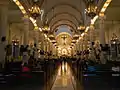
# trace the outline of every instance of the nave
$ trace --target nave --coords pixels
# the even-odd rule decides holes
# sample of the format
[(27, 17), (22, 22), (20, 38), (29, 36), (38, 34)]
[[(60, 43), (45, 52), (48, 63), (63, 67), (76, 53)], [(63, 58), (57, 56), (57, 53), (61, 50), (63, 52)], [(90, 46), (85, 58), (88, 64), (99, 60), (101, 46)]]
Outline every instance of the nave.
[[(0, 0), (0, 90), (57, 90), (116, 90), (120, 90), (120, 0)], [(67, 64), (64, 63), (67, 62)]]
[[(18, 66), (18, 65), (22, 65), (21, 64), (20, 62), (15, 62), (11, 64), (14, 66), (14, 67), (7, 71), (0, 72), (0, 86), (1, 90), (119, 90), (120, 88), (120, 73), (118, 67), (114, 66), (111, 66), (110, 62), (105, 65), (94, 63), (96, 62), (88, 61), (78, 60), (67, 58), (62, 59), (60, 58), (61, 59), (48, 60), (50, 61), (44, 60), (45, 62), (40, 61), (39, 65), (40, 64), (42, 68), (39, 68), (34, 66), (33, 68), (27, 67), (31, 70), (23, 71), (22, 70), (21, 72), (20, 67), (16, 67), (15, 68), (14, 64)], [(87, 63), (87, 64), (84, 63), (88, 62)]]

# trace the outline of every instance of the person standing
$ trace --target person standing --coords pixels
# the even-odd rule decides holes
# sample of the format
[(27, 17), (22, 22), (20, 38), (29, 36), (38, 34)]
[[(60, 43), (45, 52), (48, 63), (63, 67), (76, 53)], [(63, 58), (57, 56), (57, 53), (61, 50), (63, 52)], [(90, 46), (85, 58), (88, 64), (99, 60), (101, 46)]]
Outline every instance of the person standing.
[(23, 64), (22, 62), (23, 66), (25, 63), (28, 64), (29, 57), (28, 54), (28, 44), (25, 48), (24, 46), (23, 55)]

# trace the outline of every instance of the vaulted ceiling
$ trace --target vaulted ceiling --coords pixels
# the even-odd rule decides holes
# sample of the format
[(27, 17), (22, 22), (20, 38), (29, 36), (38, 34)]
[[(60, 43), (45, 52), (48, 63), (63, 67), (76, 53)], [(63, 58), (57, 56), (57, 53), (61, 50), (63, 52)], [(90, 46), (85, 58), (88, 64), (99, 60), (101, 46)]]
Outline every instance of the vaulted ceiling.
[[(83, 14), (85, 7), (84, 2), (81, 0), (75, 0), (77, 1), (71, 0), (39, 0), (39, 6), (42, 7), (40, 8), (44, 10), (43, 21), (41, 22), (45, 22), (47, 19), (50, 26), (51, 30), (52, 31), (56, 30), (59, 26), (64, 25), (66, 25), (70, 27), (72, 31), (73, 30), (77, 30), (77, 28), (79, 25), (79, 24), (84, 22), (84, 12)], [(22, 4), (23, 2), (24, 7), (28, 8), (27, 10), (32, 6), (32, 2), (31, 1), (33, 0), (21, 0)]]
[[(68, 26), (71, 30), (76, 32), (79, 25), (81, 24), (85, 24), (86, 22), (86, 18), (85, 11), (87, 3), (87, 0), (37, 0), (39, 1), (38, 5), (39, 4), (40, 9), (44, 10), (44, 15), (42, 17), (42, 22), (39, 16), (39, 18), (38, 19), (40, 28), (41, 27), (43, 23), (47, 20), (50, 26), (51, 30), (51, 32), (56, 31), (59, 26), (64, 25)], [(14, 4), (12, 0), (7, 0), (5, 1), (9, 1), (9, 11), (10, 9), (9, 16), (9, 22), (21, 22), (22, 20), (22, 16), (23, 16), (18, 7)], [(26, 10), (29, 15), (29, 10), (32, 6), (33, 4), (33, 0), (20, 0), (21, 4), (25, 7), (25, 11)], [(98, 5), (99, 9), (100, 10), (102, 6), (102, 5), (104, 2), (104, 0), (95, 0), (98, 1), (97, 7)], [(32, 26), (31, 24), (30, 26)]]
[[(86, 5), (86, 1), (88, 0), (39, 0), (39, 3), (40, 9), (44, 10), (44, 15), (42, 17), (42, 22), (40, 16), (37, 20), (39, 21), (39, 25), (41, 28), (43, 24), (47, 19), (51, 29), (50, 31), (53, 32), (58, 30), (59, 26), (64, 25), (68, 26), (72, 32), (77, 32), (77, 29), (80, 24), (85, 24), (85, 26), (87, 22), (91, 22), (86, 20), (88, 20), (85, 13)], [(12, 26), (18, 27), (16, 28), (22, 30), (23, 28), (23, 21), (22, 19), (23, 15), (19, 9), (13, 1), (14, 0), (0, 0), (0, 3), (4, 1), (10, 2), (9, 3), (8, 10), (9, 8), (8, 17), (8, 22), (15, 24)], [(120, 5), (120, 0), (112, 0), (112, 2), (108, 8), (106, 12), (106, 20), (120, 20), (120, 11), (119, 13)], [(32, 0), (19, 0), (21, 3), (25, 8), (28, 14), (29, 14), (28, 9), (30, 9), (32, 5), (33, 5)], [(103, 3), (107, 0), (98, 0), (98, 10), (100, 10), (103, 5)], [(31, 22), (30, 29), (31, 30), (33, 30), (33, 26)], [(114, 14), (114, 15), (112, 14), (113, 12)]]

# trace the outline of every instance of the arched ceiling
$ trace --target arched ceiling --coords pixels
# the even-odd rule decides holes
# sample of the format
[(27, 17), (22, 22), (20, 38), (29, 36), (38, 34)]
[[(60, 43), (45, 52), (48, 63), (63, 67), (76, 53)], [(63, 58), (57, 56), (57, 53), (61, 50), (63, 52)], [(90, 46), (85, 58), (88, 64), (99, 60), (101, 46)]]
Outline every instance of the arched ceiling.
[(49, 19), (48, 18), (48, 22), (50, 25), (52, 21), (53, 22), (56, 18), (61, 18), (63, 16), (61, 15), (65, 15), (70, 18), (68, 19), (72, 19), (71, 18), (78, 23), (76, 23), (76, 26), (79, 22), (80, 24), (80, 22), (76, 16), (74, 16), (74, 14), (67, 12), (59, 12), (61, 13), (57, 13), (54, 15)]
[(56, 13), (52, 11), (57, 9), (56, 8), (58, 9), (63, 8), (64, 8), (64, 10), (69, 8), (74, 10), (74, 12), (78, 13), (81, 17), (82, 15), (82, 14), (80, 10), (75, 6), (71, 4), (65, 3), (60, 3), (56, 4), (49, 9), (48, 8), (48, 12), (47, 10), (45, 14), (44, 13), (44, 18), (46, 18), (51, 12)]
[[(85, 0), (39, 0), (39, 5), (40, 9), (43, 9), (44, 11), (43, 19), (42, 19), (43, 21), (41, 22), (45, 22), (48, 18), (48, 22), (51, 29), (51, 32), (57, 31), (59, 27), (59, 26), (64, 25), (68, 26), (72, 32), (77, 31), (77, 29), (78, 25), (85, 22), (84, 19), (85, 21), (85, 15), (84, 11), (86, 7)], [(11, 23), (19, 23), (23, 24), (23, 20), (22, 19), (23, 15), (19, 9), (13, 1), (14, 0), (0, 0), (0, 4), (2, 1), (6, 1), (9, 2), (9, 7), (8, 18), (8, 22)], [(19, 0), (20, 2), (23, 6), (27, 12), (28, 14), (28, 9), (30, 9), (31, 8), (33, 4), (32, 0)], [(31, 22), (30, 25), (30, 29), (33, 30), (33, 26)], [(23, 29), (23, 28), (20, 24), (19, 26), (17, 25), (18, 28)], [(99, 0), (99, 2), (102, 2), (105, 0)], [(115, 1), (119, 2), (119, 0), (115, 0), (114, 3)], [(98, 5), (99, 7), (101, 3)], [(39, 20), (40, 22), (42, 21), (40, 20)], [(37, 25), (40, 26), (42, 25)]]
[(69, 0), (45, 0), (44, 3), (41, 8), (44, 9), (43, 21), (44, 23), (47, 19), (51, 29), (51, 32), (55, 32), (53, 31), (58, 29), (57, 28), (61, 25), (68, 25), (73, 31), (76, 30), (80, 23), (83, 23), (84, 21), (83, 22), (84, 18), (82, 13), (84, 10), (84, 8), (82, 12), (81, 9), (82, 8), (80, 4), (82, 1), (83, 0), (75, 0), (77, 1)]
[[(78, 26), (81, 24), (84, 24), (85, 22), (85, 12), (84, 12), (86, 8), (86, 0), (37, 0), (39, 1), (38, 4), (40, 8), (40, 9), (44, 10), (44, 15), (43, 13), (42, 20), (43, 20), (42, 23), (41, 23), (37, 22), (41, 25), (38, 26), (43, 26), (44, 22), (46, 22), (47, 19), (49, 25), (51, 29), (51, 32), (54, 32), (54, 30), (57, 30), (57, 26), (63, 25), (64, 24), (70, 26), (71, 30), (76, 31)], [(20, 0), (20, 1), (25, 8), (27, 12), (28, 13), (29, 13), (29, 9), (31, 8), (33, 4), (33, 0)], [(100, 2), (102, 1), (103, 3), (103, 0), (97, 0)], [(41, 22), (41, 19), (39, 18), (40, 20), (39, 21)], [(99, 3), (98, 6), (100, 6)]]
[(60, 20), (56, 20), (53, 24), (50, 25), (51, 29), (52, 29), (53, 26), (58, 23), (62, 21), (72, 23), (76, 29), (77, 27), (77, 26), (72, 20), (66, 19), (58, 19)]
[[(51, 28), (51, 31), (57, 30), (56, 29), (57, 27), (55, 26), (59, 26), (62, 24), (65, 24), (71, 26), (72, 26), (72, 30), (76, 30), (76, 29), (79, 25), (79, 24), (84, 22), (84, 17), (83, 13), (85, 9), (86, 8), (84, 3), (83, 0), (74, 0), (76, 1), (72, 0), (37, 0), (39, 1), (38, 5), (39, 3), (40, 8), (44, 10), (44, 14), (42, 18), (43, 22), (42, 20), (43, 23), (47, 21), (45, 20), (48, 20), (48, 22)], [(21, 0), (20, 2), (22, 3), (28, 13), (29, 13), (28, 10), (29, 9), (30, 9), (33, 3), (32, 4), (32, 0)], [(57, 24), (54, 23), (57, 22)], [(53, 27), (56, 27), (56, 28), (55, 28)]]
[(73, 26), (69, 24), (65, 23), (67, 24), (59, 24), (55, 26), (54, 26), (53, 30), (55, 30), (51, 32), (58, 32), (56, 31), (60, 28), (59, 27), (64, 25), (69, 27), (72, 33), (74, 30), (75, 30)]

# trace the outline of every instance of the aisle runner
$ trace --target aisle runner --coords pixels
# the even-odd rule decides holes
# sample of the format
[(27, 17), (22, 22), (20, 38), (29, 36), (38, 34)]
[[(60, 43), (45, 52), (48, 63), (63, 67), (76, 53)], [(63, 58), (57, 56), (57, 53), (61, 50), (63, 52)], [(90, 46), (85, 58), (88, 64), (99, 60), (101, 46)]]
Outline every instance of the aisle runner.
[(74, 90), (73, 85), (71, 79), (72, 75), (70, 69), (70, 68), (67, 63), (65, 65), (63, 62), (62, 66), (59, 67), (58, 74), (56, 78), (55, 82), (52, 88), (52, 90)]

